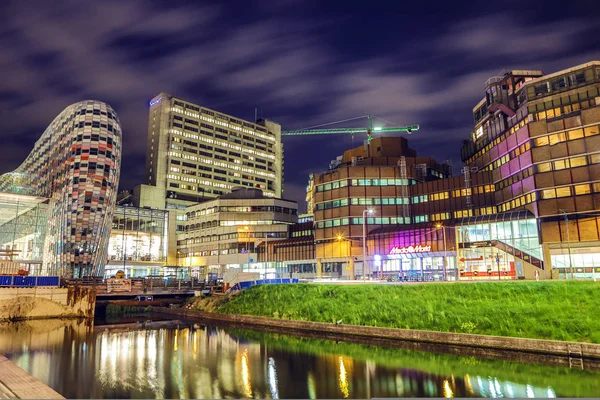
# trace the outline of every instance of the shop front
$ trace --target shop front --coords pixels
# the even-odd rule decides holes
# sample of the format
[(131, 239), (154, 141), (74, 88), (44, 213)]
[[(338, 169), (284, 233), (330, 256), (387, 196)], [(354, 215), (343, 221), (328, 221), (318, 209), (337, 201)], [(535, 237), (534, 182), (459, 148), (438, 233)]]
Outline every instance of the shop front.
[(600, 243), (596, 242), (582, 242), (574, 243), (569, 246), (568, 243), (558, 243), (549, 245), (549, 251), (553, 270), (558, 272), (558, 279), (594, 279), (596, 280), (600, 278)]
[(516, 212), (506, 213), (477, 217), (464, 218), (455, 228), (455, 235), (457, 240), (459, 277), (464, 280), (493, 279), (514, 279), (533, 278), (538, 274), (543, 274), (543, 254), (538, 232), (538, 225), (534, 216), (525, 210)]

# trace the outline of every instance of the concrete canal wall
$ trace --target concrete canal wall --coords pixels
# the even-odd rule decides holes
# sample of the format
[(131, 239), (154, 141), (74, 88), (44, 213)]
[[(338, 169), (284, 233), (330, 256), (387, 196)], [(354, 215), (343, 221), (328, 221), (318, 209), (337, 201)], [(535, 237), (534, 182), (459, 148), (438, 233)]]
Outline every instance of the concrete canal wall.
[(495, 358), (503, 358), (499, 352), (509, 352), (523, 354), (522, 360), (533, 359), (540, 360), (547, 356), (555, 356), (562, 359), (557, 364), (584, 368), (600, 369), (600, 345), (596, 344), (495, 336), (402, 329), (325, 323), (276, 319), (270, 318), (205, 312), (181, 309), (154, 308), (152, 311), (173, 315), (210, 321), (221, 321), (235, 324), (241, 327), (266, 329), (273, 328), (303, 335), (310, 333), (336, 337), (358, 338), (360, 343), (364, 339), (373, 340), (378, 339), (382, 343), (406, 342), (421, 343), (447, 347), (451, 353), (460, 354), (460, 348), (466, 349), (469, 354), (480, 352), (483, 357), (489, 355)]
[(0, 322), (5, 321), (51, 318), (93, 318), (96, 300), (96, 293), (93, 289), (81, 287), (58, 288), (44, 287), (36, 287), (32, 288), (0, 288)]

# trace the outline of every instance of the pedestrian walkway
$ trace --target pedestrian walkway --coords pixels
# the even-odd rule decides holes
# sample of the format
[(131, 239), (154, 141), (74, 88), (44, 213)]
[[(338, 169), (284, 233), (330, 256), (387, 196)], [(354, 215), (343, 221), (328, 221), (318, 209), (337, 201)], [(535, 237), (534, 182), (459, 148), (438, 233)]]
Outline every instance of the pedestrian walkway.
[(2, 355), (0, 355), (0, 399), (12, 399), (16, 398), (21, 399), (64, 399), (64, 397), (22, 369)]

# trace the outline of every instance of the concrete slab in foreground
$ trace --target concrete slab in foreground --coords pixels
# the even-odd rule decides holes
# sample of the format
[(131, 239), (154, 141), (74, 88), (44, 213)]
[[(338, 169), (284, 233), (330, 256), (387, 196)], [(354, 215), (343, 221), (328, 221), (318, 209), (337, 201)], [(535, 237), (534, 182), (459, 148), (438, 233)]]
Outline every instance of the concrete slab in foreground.
[(37, 399), (65, 399), (65, 398), (45, 384), (34, 377), (0, 354), (0, 398)]

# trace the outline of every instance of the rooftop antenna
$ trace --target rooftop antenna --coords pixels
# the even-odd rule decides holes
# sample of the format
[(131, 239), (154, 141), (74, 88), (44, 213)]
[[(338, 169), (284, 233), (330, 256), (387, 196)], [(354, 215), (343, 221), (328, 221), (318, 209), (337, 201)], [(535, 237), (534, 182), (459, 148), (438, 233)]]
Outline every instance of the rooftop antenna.
[(256, 122), (258, 120), (257, 115), (257, 109), (255, 106), (255, 115), (254, 122)]

